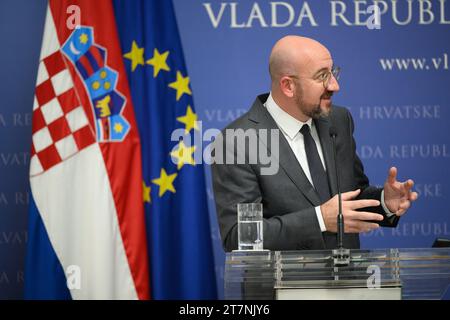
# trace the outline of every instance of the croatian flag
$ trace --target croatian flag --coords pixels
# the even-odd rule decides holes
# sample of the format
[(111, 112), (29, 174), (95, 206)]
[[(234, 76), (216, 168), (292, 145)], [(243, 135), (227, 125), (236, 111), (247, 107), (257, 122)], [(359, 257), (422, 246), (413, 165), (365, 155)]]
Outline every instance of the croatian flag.
[(29, 215), (29, 233), (25, 279), (25, 299), (146, 299), (150, 298), (148, 261), (142, 190), (142, 171), (140, 141), (119, 43), (113, 8), (110, 1), (95, 1), (85, 0), (73, 1), (49, 0), (33, 106), (32, 144), (30, 167), (30, 181), (32, 196)]

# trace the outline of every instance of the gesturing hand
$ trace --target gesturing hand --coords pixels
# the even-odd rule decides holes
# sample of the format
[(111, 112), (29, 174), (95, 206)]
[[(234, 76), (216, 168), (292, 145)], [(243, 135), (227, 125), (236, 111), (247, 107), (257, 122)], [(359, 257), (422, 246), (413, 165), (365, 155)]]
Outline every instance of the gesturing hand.
[[(358, 200), (352, 200), (359, 195), (360, 191), (358, 188), (358, 190), (342, 193), (341, 197), (342, 201), (342, 210), (344, 217), (344, 232), (349, 233), (353, 233), (368, 232), (379, 227), (378, 223), (368, 221), (382, 221), (384, 216), (371, 212), (359, 211), (356, 210), (361, 208), (379, 206), (380, 202), (377, 200), (368, 199)], [(321, 206), (321, 210), (327, 232), (337, 232), (338, 197), (336, 194), (335, 196), (322, 205)]]
[(397, 181), (397, 168), (391, 167), (389, 171), (387, 179), (384, 185), (384, 200), (387, 207), (391, 212), (398, 216), (400, 216), (404, 214), (410, 206), (412, 201), (415, 201), (418, 197), (417, 192), (412, 192), (411, 190), (414, 184), (413, 180), (409, 179), (405, 182), (401, 182)]

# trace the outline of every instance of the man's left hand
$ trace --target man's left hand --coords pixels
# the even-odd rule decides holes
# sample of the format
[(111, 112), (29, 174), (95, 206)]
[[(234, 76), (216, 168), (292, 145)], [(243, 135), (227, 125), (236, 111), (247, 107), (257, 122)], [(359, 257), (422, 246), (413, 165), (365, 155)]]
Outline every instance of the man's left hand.
[(401, 182), (397, 181), (397, 168), (391, 167), (389, 171), (387, 179), (384, 185), (384, 198), (385, 204), (390, 211), (391, 212), (398, 216), (402, 215), (407, 211), (411, 204), (411, 202), (415, 201), (418, 197), (417, 192), (412, 192), (411, 190), (414, 184), (413, 180), (409, 179), (405, 182)]

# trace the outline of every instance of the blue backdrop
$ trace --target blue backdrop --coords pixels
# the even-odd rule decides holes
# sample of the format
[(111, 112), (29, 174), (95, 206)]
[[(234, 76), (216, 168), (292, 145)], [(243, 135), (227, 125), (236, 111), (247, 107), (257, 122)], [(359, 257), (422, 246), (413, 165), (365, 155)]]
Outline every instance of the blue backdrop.
[[(430, 247), (436, 237), (450, 237), (450, 214), (447, 202), (450, 188), (450, 175), (448, 168), (450, 156), (450, 86), (449, 56), (450, 52), (450, 3), (444, 1), (386, 0), (378, 2), (382, 12), (380, 29), (368, 29), (364, 22), (368, 19), (367, 7), (373, 1), (261, 1), (222, 1), (174, 0), (178, 23), (197, 112), (205, 130), (209, 128), (221, 128), (248, 110), (256, 95), (269, 90), (268, 61), (271, 47), (281, 36), (295, 34), (313, 37), (327, 46), (332, 54), (336, 65), (341, 65), (340, 92), (334, 96), (334, 103), (348, 107), (352, 112), (356, 125), (357, 148), (372, 184), (383, 185), (389, 167), (393, 165), (399, 167), (399, 179), (414, 178), (420, 198), (401, 220), (397, 229), (381, 229), (361, 236), (364, 248), (401, 247)], [(27, 238), (28, 173), (33, 95), (47, 1), (1, 0), (0, 5), (0, 102), (0, 298), (22, 298), (24, 257)], [(212, 224), (211, 236), (215, 247), (218, 284), (222, 291), (223, 256), (215, 214), (209, 169), (207, 167), (207, 186)]]

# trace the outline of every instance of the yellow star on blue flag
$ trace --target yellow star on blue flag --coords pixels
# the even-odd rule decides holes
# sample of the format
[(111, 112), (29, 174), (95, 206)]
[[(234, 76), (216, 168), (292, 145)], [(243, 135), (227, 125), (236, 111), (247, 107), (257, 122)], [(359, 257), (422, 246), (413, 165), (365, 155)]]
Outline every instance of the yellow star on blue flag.
[[(203, 163), (198, 163), (194, 156), (198, 148), (187, 140), (194, 141), (193, 136), (199, 128), (198, 119), (193, 102), (189, 76), (186, 67), (172, 1), (150, 0), (113, 0), (121, 45), (125, 52), (124, 57), (134, 108), (139, 129), (143, 162), (143, 180), (152, 184), (143, 186), (149, 244), (152, 298), (181, 300), (216, 299), (217, 294), (213, 245), (211, 233)], [(186, 137), (179, 141), (171, 141), (172, 132), (182, 127)]]

